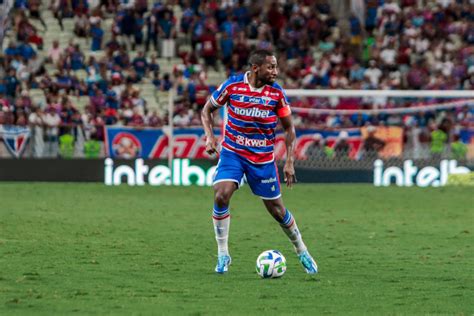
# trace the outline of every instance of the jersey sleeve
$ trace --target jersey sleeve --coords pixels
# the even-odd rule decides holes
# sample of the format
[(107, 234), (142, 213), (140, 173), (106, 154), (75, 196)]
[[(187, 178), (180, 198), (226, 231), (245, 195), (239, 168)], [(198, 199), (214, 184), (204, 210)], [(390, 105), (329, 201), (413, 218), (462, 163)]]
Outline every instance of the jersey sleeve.
[(216, 107), (221, 107), (225, 105), (228, 102), (230, 93), (229, 88), (230, 84), (234, 82), (235, 81), (230, 78), (227, 80), (218, 87), (212, 94), (210, 100), (212, 104)]
[(285, 117), (291, 115), (291, 111), (289, 102), (285, 92), (282, 90), (281, 89), (281, 94), (279, 99), (278, 104), (276, 107), (276, 112), (278, 117), (280, 118)]

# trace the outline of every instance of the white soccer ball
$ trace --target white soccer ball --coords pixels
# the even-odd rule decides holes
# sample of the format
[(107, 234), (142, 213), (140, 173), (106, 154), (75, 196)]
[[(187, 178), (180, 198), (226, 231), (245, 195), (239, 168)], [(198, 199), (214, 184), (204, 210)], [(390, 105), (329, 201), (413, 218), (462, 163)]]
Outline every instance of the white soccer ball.
[(276, 278), (280, 277), (285, 273), (286, 269), (286, 260), (284, 256), (280, 252), (276, 250), (268, 250), (261, 253), (258, 257), (256, 263), (256, 268), (257, 274), (263, 278)]

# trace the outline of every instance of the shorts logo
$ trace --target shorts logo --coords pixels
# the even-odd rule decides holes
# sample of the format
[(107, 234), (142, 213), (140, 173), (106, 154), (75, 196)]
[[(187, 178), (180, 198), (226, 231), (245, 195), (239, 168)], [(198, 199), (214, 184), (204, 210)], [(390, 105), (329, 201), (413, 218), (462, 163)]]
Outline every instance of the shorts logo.
[(277, 181), (277, 178), (276, 177), (272, 177), (270, 178), (261, 180), (261, 183), (264, 184), (272, 183)]
[(251, 139), (238, 135), (236, 139), (236, 142), (237, 144), (249, 147), (265, 147), (267, 146), (266, 141), (265, 139)]
[(239, 115), (255, 117), (260, 118), (265, 118), (269, 117), (270, 111), (268, 110), (261, 110), (257, 108), (236, 108), (238, 107), (234, 108), (234, 112)]

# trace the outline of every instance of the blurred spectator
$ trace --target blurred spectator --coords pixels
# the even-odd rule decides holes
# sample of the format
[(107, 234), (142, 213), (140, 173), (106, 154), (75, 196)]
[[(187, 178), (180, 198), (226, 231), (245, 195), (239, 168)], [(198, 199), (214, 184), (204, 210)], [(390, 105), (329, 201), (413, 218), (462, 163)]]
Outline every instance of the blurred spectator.
[(79, 37), (85, 37), (88, 35), (89, 31), (89, 20), (86, 14), (85, 14), (81, 12), (74, 17), (74, 34)]
[(322, 135), (318, 133), (317, 133), (313, 135), (313, 140), (309, 146), (308, 147), (305, 153), (308, 159), (313, 160), (320, 161), (324, 160), (328, 158), (332, 158), (333, 152), (333, 151), (330, 147), (326, 146), (325, 141)]
[(374, 89), (378, 88), (382, 75), (382, 71), (376, 66), (376, 61), (372, 59), (369, 63), (369, 68), (364, 72), (364, 76), (369, 79), (372, 88)]
[(59, 46), (59, 42), (58, 40), (54, 40), (52, 44), (52, 46), (48, 51), (47, 58), (48, 56), (48, 61), (54, 63), (52, 64), (57, 64), (60, 59), (62, 52), (61, 48)]
[(102, 29), (100, 25), (100, 21), (97, 21), (94, 23), (91, 22), (91, 27), (90, 31), (92, 39), (91, 46), (91, 51), (97, 51), (102, 49), (102, 43), (104, 32)]
[(175, 41), (176, 33), (174, 24), (170, 11), (165, 11), (162, 19), (159, 19), (159, 31), (162, 45), (161, 50), (161, 57), (166, 58), (171, 58), (175, 56)]
[(50, 157), (54, 158), (58, 157), (58, 149), (59, 149), (58, 145), (59, 127), (61, 123), (61, 119), (59, 115), (56, 111), (54, 107), (49, 107), (46, 109), (46, 113), (43, 118), (43, 122), (45, 127), (45, 142), (46, 140), (44, 156), (46, 157)]
[(441, 158), (445, 151), (447, 142), (448, 142), (448, 137), (450, 128), (450, 124), (449, 120), (445, 118), (431, 133), (431, 153), (433, 157), (437, 158)]
[(465, 161), (468, 150), (467, 145), (463, 143), (460, 139), (460, 137), (457, 133), (456, 135), (454, 135), (453, 141), (451, 144), (451, 158), (460, 161)]
[(32, 111), (28, 118), (29, 123), (31, 131), (31, 147), (33, 150), (32, 157), (39, 158), (43, 157), (44, 145), (44, 137), (43, 128), (44, 124), (43, 117), (44, 115), (42, 109), (39, 107), (35, 107)]
[(14, 68), (10, 68), (8, 71), (8, 75), (6, 76), (4, 80), (5, 84), (5, 88), (6, 96), (12, 98), (10, 99), (14, 99), (20, 89), (20, 83), (16, 76), (16, 72)]
[(208, 27), (206, 27), (203, 33), (199, 39), (201, 46), (201, 56), (203, 57), (206, 66), (212, 66), (218, 72), (217, 57), (217, 43), (215, 33)]
[(148, 64), (147, 60), (144, 55), (143, 51), (139, 51), (136, 57), (133, 59), (132, 64), (137, 74), (140, 79), (146, 76), (146, 75), (148, 71)]
[(158, 21), (156, 16), (157, 10), (156, 8), (153, 8), (150, 14), (146, 17), (145, 22), (146, 27), (147, 31), (146, 43), (145, 48), (147, 52), (149, 49), (150, 43), (153, 42), (153, 46), (156, 51), (158, 50), (158, 42), (159, 26)]
[(151, 127), (159, 127), (163, 126), (163, 121), (156, 111), (155, 109), (148, 118), (148, 123), (147, 125)]
[(335, 144), (334, 149), (334, 156), (338, 159), (345, 159), (349, 158), (350, 146), (348, 142), (347, 143), (348, 136), (348, 132), (344, 130), (340, 132)]

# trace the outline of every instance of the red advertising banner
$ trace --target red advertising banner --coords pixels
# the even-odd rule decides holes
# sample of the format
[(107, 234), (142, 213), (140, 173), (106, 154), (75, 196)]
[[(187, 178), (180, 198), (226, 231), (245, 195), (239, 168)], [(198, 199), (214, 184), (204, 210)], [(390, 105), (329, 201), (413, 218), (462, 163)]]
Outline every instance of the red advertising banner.
[[(165, 132), (161, 129), (138, 129), (123, 127), (106, 127), (106, 148), (107, 156), (114, 158), (124, 158), (128, 159), (137, 158), (160, 159), (166, 159), (168, 155), (169, 145), (168, 138)], [(205, 151), (205, 136), (202, 128), (194, 128), (184, 129), (178, 129), (173, 131), (174, 139), (174, 158), (207, 159), (212, 159)], [(325, 139), (326, 145), (330, 147), (334, 147), (341, 131), (334, 131), (310, 129), (297, 131), (297, 137), (295, 149), (295, 153), (296, 159), (306, 159), (306, 150), (312, 143), (316, 134)], [(346, 129), (347, 139), (350, 149), (349, 154), (349, 158), (356, 159), (359, 151), (361, 149), (362, 141), (360, 129)], [(277, 160), (284, 159), (286, 155), (285, 137), (283, 133), (279, 132), (276, 136), (274, 148), (275, 157)], [(215, 134), (220, 136), (220, 130), (215, 129)]]

